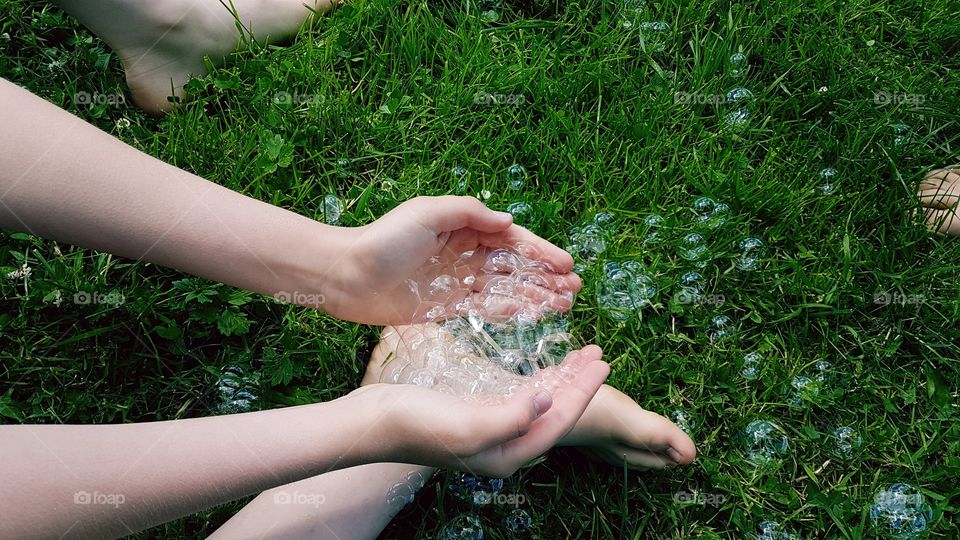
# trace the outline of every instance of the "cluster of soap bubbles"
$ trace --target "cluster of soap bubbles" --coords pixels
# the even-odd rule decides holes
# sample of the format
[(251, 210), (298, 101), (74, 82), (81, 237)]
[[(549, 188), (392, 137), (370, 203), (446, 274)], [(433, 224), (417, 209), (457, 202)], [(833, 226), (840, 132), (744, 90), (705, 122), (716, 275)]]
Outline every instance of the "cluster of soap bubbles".
[[(447, 489), (458, 499), (475, 506), (490, 505), (503, 490), (505, 482), (501, 479), (486, 479), (477, 477), (471, 474), (461, 472), (455, 474)], [(447, 539), (482, 539), (484, 535), (484, 530), (478, 516), (472, 513), (463, 513), (444, 525), (441, 529), (437, 537)], [(533, 521), (528, 512), (518, 507), (507, 513), (503, 520), (503, 526), (510, 534), (517, 534), (532, 529)]]
[(895, 540), (917, 540), (924, 537), (933, 519), (933, 512), (924, 495), (911, 485), (903, 483), (896, 483), (875, 495), (874, 502), (869, 511), (871, 522), (877, 534)]
[(814, 364), (810, 375), (801, 374), (793, 377), (790, 383), (790, 388), (788, 392), (787, 402), (794, 406), (801, 406), (818, 401), (822, 393), (826, 391), (833, 379), (833, 375), (834, 371), (831, 363), (825, 360), (819, 360)]
[[(520, 191), (525, 185), (529, 175), (525, 167), (515, 162), (504, 171), (504, 178), (508, 188), (514, 191)], [(454, 193), (461, 194), (465, 194), (470, 188), (471, 173), (467, 168), (461, 165), (457, 165), (451, 168), (450, 173), (452, 180), (452, 189)]]
[(750, 422), (744, 427), (739, 436), (744, 454), (748, 462), (759, 467), (766, 467), (776, 462), (788, 454), (790, 447), (788, 436), (780, 426), (766, 419), (758, 419)]
[(622, 28), (626, 30), (637, 29), (647, 51), (659, 53), (665, 51), (672, 33), (670, 25), (666, 22), (661, 20), (655, 21), (645, 21), (647, 10), (646, 0), (624, 0), (620, 13), (620, 23)]
[(228, 414), (246, 412), (254, 408), (258, 398), (253, 391), (257, 388), (257, 381), (255, 377), (250, 377), (244, 374), (244, 370), (240, 366), (232, 365), (223, 368), (216, 384), (218, 400), (216, 408), (219, 413)]

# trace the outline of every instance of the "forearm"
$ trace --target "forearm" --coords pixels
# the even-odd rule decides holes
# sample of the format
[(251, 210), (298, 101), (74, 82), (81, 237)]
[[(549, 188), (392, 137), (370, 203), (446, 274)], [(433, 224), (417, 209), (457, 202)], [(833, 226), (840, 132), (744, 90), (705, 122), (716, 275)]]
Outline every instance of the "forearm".
[(349, 397), (321, 404), (236, 415), (136, 424), (99, 426), (32, 425), (2, 427), (0, 507), (4, 508), (4, 519), (0, 521), (0, 537), (102, 537), (123, 535), (269, 488), (341, 468), (391, 458), (389, 445), (376, 433), (366, 431), (371, 424), (362, 410), (352, 406)]
[[(281, 291), (312, 295), (319, 301), (326, 295), (338, 296), (334, 270), (349, 244), (350, 229), (335, 228), (237, 193), (148, 156), (7, 81), (0, 79), (0, 126), (0, 148), (0, 226), (13, 228), (53, 239), (164, 265), (217, 281), (270, 295)], [(305, 296), (305, 304), (323, 308)]]

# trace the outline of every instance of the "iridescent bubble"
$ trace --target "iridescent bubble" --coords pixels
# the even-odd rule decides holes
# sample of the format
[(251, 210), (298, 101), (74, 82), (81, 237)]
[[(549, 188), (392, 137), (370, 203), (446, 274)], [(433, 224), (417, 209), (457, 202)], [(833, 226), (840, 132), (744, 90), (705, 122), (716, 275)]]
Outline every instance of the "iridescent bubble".
[(533, 208), (531, 205), (525, 202), (513, 202), (508, 206), (507, 210), (514, 218), (514, 222), (520, 225), (525, 226), (531, 225), (535, 220), (535, 216)]
[(339, 198), (332, 194), (328, 194), (324, 196), (323, 209), (323, 216), (324, 222), (331, 225), (335, 225), (339, 224), (343, 209), (343, 205)]
[(396, 511), (413, 502), (415, 498), (415, 491), (413, 487), (407, 483), (403, 482), (399, 482), (392, 487), (388, 491), (386, 495), (386, 503), (391, 510)]
[(523, 509), (518, 508), (511, 511), (504, 519), (504, 525), (508, 532), (515, 534), (532, 529), (533, 525), (533, 521), (530, 515)]
[(705, 267), (709, 258), (708, 246), (703, 236), (698, 233), (690, 233), (682, 239), (679, 249), (679, 253), (682, 258), (693, 263), (696, 267), (701, 268)]
[(507, 184), (510, 189), (517, 190), (522, 188), (527, 178), (527, 170), (521, 165), (517, 164), (513, 164), (506, 170)]
[(665, 220), (660, 214), (651, 214), (643, 221), (646, 228), (645, 243), (655, 244), (661, 242), (663, 238), (662, 238), (660, 230), (665, 226)]
[(671, 412), (669, 415), (670, 420), (675, 424), (683, 431), (689, 435), (692, 436), (697, 424), (691, 414), (683, 410), (678, 409)]
[(862, 446), (862, 439), (858, 432), (853, 428), (848, 426), (841, 426), (833, 431), (830, 436), (829, 443), (829, 451), (834, 455), (843, 459), (850, 459), (859, 451)]
[(740, 52), (732, 54), (728, 59), (727, 64), (727, 70), (729, 75), (734, 78), (739, 78), (746, 75), (748, 67), (748, 59), (746, 55)]
[(747, 461), (757, 466), (767, 466), (786, 456), (789, 451), (789, 441), (785, 432), (778, 426), (770, 421), (761, 419), (750, 422), (740, 434), (741, 444)]
[(600, 227), (594, 224), (590, 224), (576, 230), (569, 238), (570, 245), (565, 249), (576, 259), (582, 262), (591, 264), (595, 262), (600, 254), (604, 252), (606, 248), (605, 233)]
[(814, 379), (822, 385), (828, 385), (833, 383), (834, 379), (834, 372), (833, 365), (829, 362), (825, 360), (819, 360), (813, 365), (814, 373)]
[(716, 315), (710, 320), (707, 332), (708, 337), (712, 343), (716, 343), (732, 337), (736, 332), (736, 325), (732, 318), (726, 315)]
[(741, 102), (750, 100), (753, 96), (752, 92), (745, 88), (741, 87), (737, 87), (728, 91), (726, 96), (728, 104), (736, 104)]
[(499, 10), (502, 6), (499, 0), (476, 0), (477, 9), (480, 13), (480, 18), (485, 22), (491, 23), (499, 21), (500, 16)]
[(869, 511), (872, 526), (876, 534), (884, 538), (899, 540), (917, 540), (926, 537), (930, 525), (933, 520), (933, 510), (922, 493), (911, 485), (903, 483), (896, 483), (875, 495), (874, 502)]
[(755, 536), (756, 540), (794, 540), (797, 538), (790, 533), (788, 529), (777, 522), (772, 520), (767, 520), (762, 522), (758, 526), (760, 533)]
[(610, 318), (619, 321), (626, 321), (639, 310), (651, 304), (651, 300), (657, 293), (657, 289), (651, 277), (644, 272), (643, 265), (637, 261), (628, 261), (624, 263), (609, 262), (605, 265), (606, 279), (601, 282), (598, 287), (598, 304)]
[(830, 167), (822, 169), (819, 173), (820, 185), (819, 184), (818, 189), (822, 194), (827, 195), (831, 194), (836, 190), (835, 179), (838, 173), (837, 169)]
[(741, 376), (747, 380), (754, 380), (758, 378), (763, 366), (763, 358), (761, 354), (757, 352), (751, 352), (743, 356), (743, 363), (741, 371)]
[(766, 249), (764, 244), (759, 238), (753, 237), (747, 237), (738, 244), (738, 251), (739, 255), (736, 261), (736, 265), (739, 270), (748, 272), (753, 271), (760, 267), (764, 258), (766, 257)]
[(479, 518), (472, 514), (461, 514), (443, 526), (437, 534), (437, 540), (482, 540), (484, 536), (483, 528)]

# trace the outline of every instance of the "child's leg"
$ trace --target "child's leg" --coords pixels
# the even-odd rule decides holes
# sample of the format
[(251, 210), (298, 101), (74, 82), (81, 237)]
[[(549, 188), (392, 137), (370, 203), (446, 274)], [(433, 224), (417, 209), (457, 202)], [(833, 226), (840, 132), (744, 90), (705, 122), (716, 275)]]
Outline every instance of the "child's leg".
[[(249, 504), (212, 536), (216, 538), (374, 538), (401, 508), (404, 498), (416, 492), (433, 473), (431, 468), (400, 464), (373, 464), (329, 473), (265, 492)], [(624, 394), (604, 384), (573, 429), (558, 445), (580, 447), (589, 454), (617, 465), (625, 464), (636, 469), (661, 468), (692, 462), (697, 452), (690, 438), (674, 424), (662, 416), (645, 410)], [(436, 338), (436, 329), (426, 324), (413, 327), (386, 328), (378, 345), (372, 353), (362, 385), (387, 382), (410, 365), (410, 355), (406, 354), (408, 345), (421, 337)], [(310, 505), (321, 500), (322, 504)]]
[[(156, 113), (170, 109), (167, 97), (172, 93), (180, 98), (183, 94), (182, 87), (190, 76), (205, 75), (204, 56), (216, 62), (234, 52), (241, 38), (234, 15), (219, 1), (169, 0), (158, 2), (151, 0), (57, 0), (57, 4), (76, 18), (113, 48), (124, 65), (128, 84), (137, 104), (149, 112)], [(312, 12), (326, 12), (332, 5), (331, 0), (232, 0), (241, 24), (258, 39), (274, 41), (293, 36)]]

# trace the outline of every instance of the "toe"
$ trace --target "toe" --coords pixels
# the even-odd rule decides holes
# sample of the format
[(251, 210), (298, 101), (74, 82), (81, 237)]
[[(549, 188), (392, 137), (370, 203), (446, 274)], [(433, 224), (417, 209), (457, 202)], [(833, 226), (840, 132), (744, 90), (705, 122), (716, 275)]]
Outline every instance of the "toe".
[(933, 231), (954, 236), (960, 236), (960, 217), (954, 209), (941, 209), (929, 208), (924, 210), (926, 223), (929, 229)]

